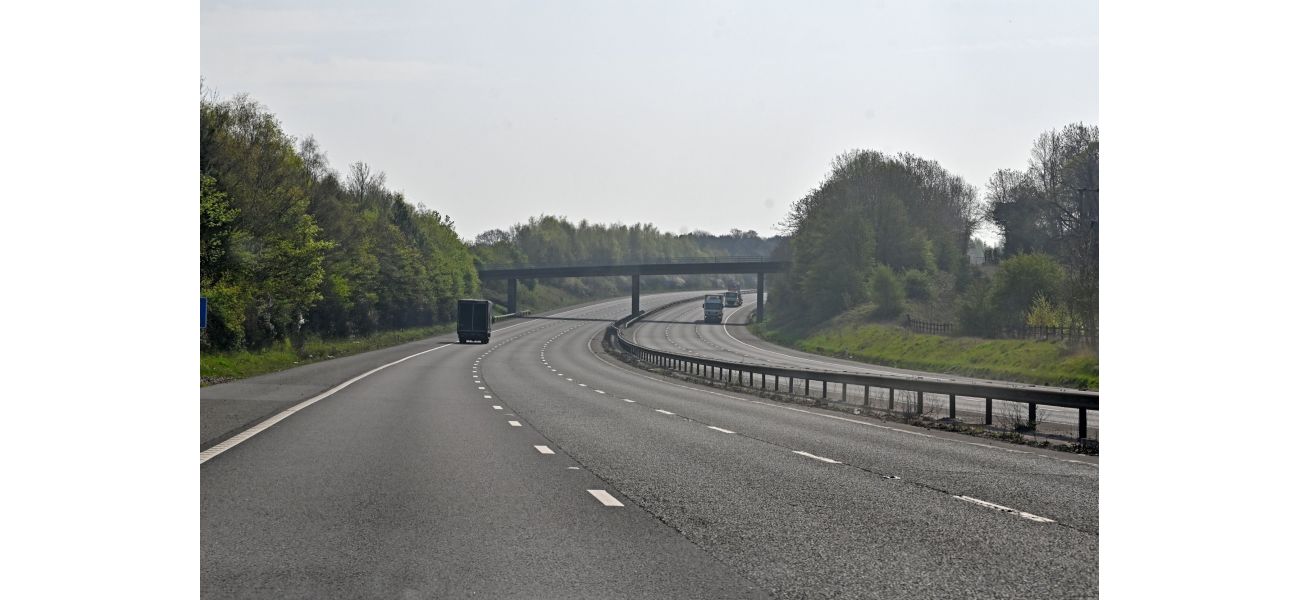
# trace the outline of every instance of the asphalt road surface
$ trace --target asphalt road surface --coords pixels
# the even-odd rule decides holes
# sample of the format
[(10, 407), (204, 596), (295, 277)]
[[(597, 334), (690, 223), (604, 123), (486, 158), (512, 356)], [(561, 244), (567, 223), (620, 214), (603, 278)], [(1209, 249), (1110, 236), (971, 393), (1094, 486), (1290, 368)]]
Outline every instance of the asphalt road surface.
[[(599, 341), (607, 323), (627, 312), (626, 299), (498, 326), (490, 345), (456, 344), (452, 334), (404, 348), (405, 355), (355, 360), (348, 384), (241, 442), (238, 435), (201, 453), (201, 585), (204, 598), (931, 598), (1071, 598), (1098, 595), (1098, 473), (1097, 460), (918, 429), (719, 391), (652, 376), (603, 353)], [(257, 402), (258, 386), (245, 383), (207, 393), (214, 403)], [(697, 293), (644, 296), (647, 309)], [(320, 397), (317, 386), (302, 386), (298, 395)]]
[[(756, 307), (756, 296), (750, 292), (744, 295), (745, 304), (737, 308), (726, 308), (722, 325), (703, 322), (702, 303), (690, 303), (665, 309), (630, 327), (629, 333), (637, 343), (660, 350), (729, 361), (760, 365), (867, 374), (897, 375), (926, 379), (983, 383), (993, 383), (1043, 389), (1061, 389), (955, 375), (931, 373), (869, 364), (808, 353), (776, 345), (755, 336), (742, 326)], [(1077, 430), (1077, 410), (1039, 405), (1037, 416), (1040, 421), (1063, 425), (1058, 429), (1074, 434)], [(983, 398), (958, 397), (958, 409), (967, 418), (981, 419), (985, 408)], [(1016, 415), (1027, 419), (1025, 404), (995, 402), (994, 413), (999, 420), (1012, 418)], [(947, 397), (942, 395), (928, 395), (926, 403), (927, 412), (939, 416), (947, 416)], [(1088, 420), (1091, 439), (1096, 439), (1100, 423), (1099, 411), (1089, 411)], [(848, 403), (859, 404), (863, 403), (861, 387), (849, 388)], [(872, 405), (879, 406), (887, 402), (886, 390), (874, 390)], [(832, 400), (841, 400), (841, 388), (836, 384), (829, 387)], [(796, 389), (803, 384), (796, 381)]]

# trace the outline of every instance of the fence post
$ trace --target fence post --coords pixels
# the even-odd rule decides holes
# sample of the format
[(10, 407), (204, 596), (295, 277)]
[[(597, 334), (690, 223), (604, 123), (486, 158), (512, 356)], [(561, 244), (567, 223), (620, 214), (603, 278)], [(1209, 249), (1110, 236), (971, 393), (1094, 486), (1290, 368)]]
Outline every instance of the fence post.
[(992, 425), (993, 421), (993, 403), (992, 398), (985, 398), (985, 414), (984, 425)]

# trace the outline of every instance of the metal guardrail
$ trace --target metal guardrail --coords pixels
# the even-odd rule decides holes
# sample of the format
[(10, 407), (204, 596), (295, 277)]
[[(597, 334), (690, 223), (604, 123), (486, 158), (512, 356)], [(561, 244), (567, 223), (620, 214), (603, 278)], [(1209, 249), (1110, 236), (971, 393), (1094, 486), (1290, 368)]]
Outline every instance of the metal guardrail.
[(531, 310), (523, 310), (515, 313), (506, 313), (501, 315), (497, 315), (493, 316), (493, 323), (507, 319), (512, 318), (524, 317), (531, 314)]
[[(993, 399), (1028, 404), (1029, 422), (1037, 422), (1037, 405), (1078, 409), (1078, 439), (1087, 439), (1087, 410), (1099, 411), (1099, 394), (1095, 392), (1068, 390), (1054, 390), (1007, 384), (986, 384), (936, 380), (916, 377), (862, 374), (828, 371), (793, 369), (711, 359), (653, 349), (636, 344), (622, 335), (626, 326), (639, 319), (672, 306), (702, 300), (702, 296), (669, 303), (650, 311), (625, 317), (608, 326), (606, 332), (607, 341), (644, 363), (711, 379), (755, 387), (755, 376), (759, 377), (758, 388), (779, 390), (782, 377), (787, 380), (787, 393), (794, 394), (794, 380), (803, 380), (804, 396), (810, 396), (811, 381), (821, 381), (821, 398), (826, 399), (829, 383), (840, 384), (846, 398), (849, 385), (864, 386), (864, 398), (869, 398), (871, 388), (887, 389), (889, 394), (889, 409), (893, 410), (896, 391), (916, 392), (916, 414), (924, 413), (925, 394), (939, 394), (948, 396), (948, 417), (956, 419), (956, 396), (985, 398), (984, 425), (993, 423)], [(774, 388), (767, 388), (767, 377), (773, 377)]]

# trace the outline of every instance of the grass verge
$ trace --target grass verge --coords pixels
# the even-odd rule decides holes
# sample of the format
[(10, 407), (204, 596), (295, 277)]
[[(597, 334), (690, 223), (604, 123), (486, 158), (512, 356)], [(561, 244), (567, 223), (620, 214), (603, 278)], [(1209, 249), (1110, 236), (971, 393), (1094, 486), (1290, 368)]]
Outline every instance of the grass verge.
[(1099, 388), (1099, 360), (1095, 351), (1073, 348), (1061, 341), (999, 340), (919, 334), (891, 325), (856, 323), (833, 323), (808, 332), (783, 331), (764, 324), (751, 326), (751, 330), (764, 339), (808, 352), (869, 363), (939, 373), (1093, 390)]
[(310, 363), (387, 347), (454, 331), (455, 324), (442, 324), (437, 326), (411, 328), (382, 332), (364, 338), (336, 339), (309, 338), (304, 347), (303, 356), (298, 356), (288, 342), (257, 352), (246, 351), (215, 353), (200, 353), (200, 385), (204, 386), (278, 371)]

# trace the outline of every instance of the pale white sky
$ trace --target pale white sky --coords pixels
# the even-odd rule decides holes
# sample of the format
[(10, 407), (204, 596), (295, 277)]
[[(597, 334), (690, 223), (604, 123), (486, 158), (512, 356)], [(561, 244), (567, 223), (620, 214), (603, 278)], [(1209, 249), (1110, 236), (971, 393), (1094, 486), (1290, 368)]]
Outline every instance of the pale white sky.
[(204, 0), (201, 6), (201, 75), (223, 98), (246, 91), (277, 115), (291, 136), (315, 135), (338, 171), (358, 159), (387, 174), (390, 187), (453, 218), (464, 239), (544, 212), (600, 222), (652, 222), (665, 231), (751, 229), (770, 236), (793, 202), (819, 183), (834, 156), (853, 147), (908, 152), (931, 158), (980, 188), (998, 168), (1023, 168), (1036, 135), (1072, 122), (1098, 123), (1098, 9), (1096, 1), (608, 2), (364, 2)]

